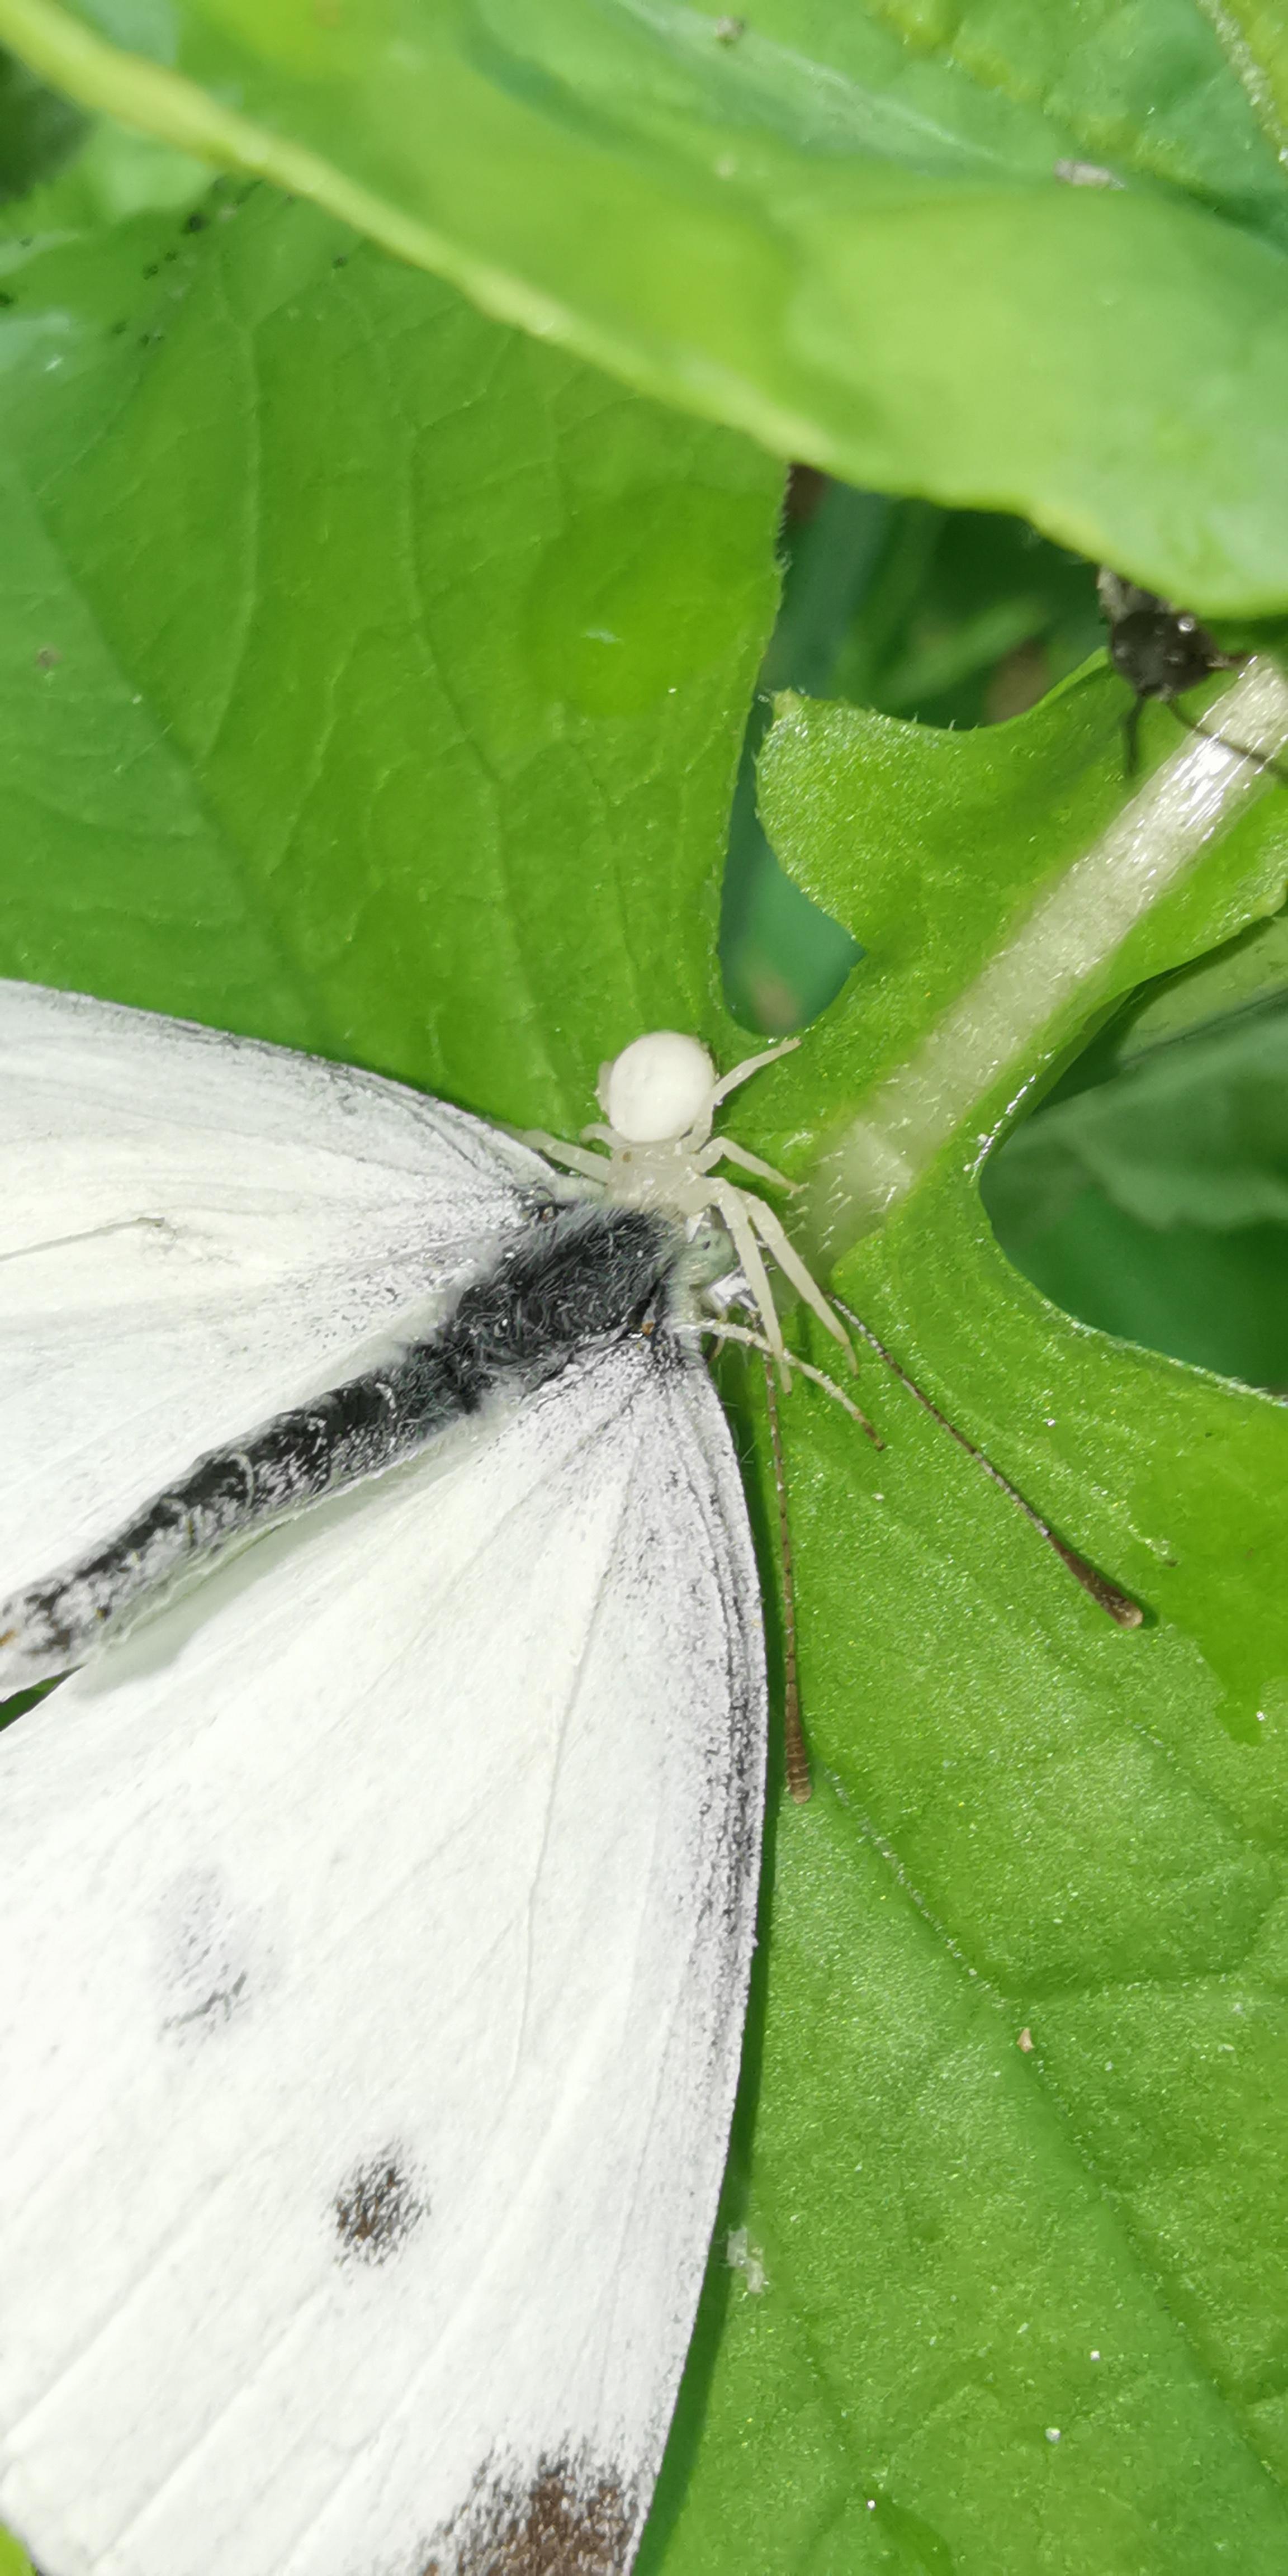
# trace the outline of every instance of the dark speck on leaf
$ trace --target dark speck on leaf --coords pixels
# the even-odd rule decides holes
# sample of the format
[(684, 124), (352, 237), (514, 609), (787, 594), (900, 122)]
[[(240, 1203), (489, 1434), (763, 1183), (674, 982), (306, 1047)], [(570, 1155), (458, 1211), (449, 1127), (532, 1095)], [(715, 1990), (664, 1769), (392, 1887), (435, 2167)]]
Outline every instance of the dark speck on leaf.
[(0, 290), (0, 307), (8, 308), (13, 306), (16, 300), (13, 294)]
[(199, 233), (207, 227), (210, 217), (199, 211), (194, 211), (186, 217), (182, 230), (190, 234)]
[(334, 2202), (334, 2216), (343, 2254), (369, 2264), (380, 2264), (397, 2252), (428, 2212), (428, 2204), (417, 2195), (398, 2147), (387, 2147), (353, 2170), (341, 2185)]
[(159, 262), (153, 262), (145, 265), (142, 273), (145, 278), (154, 278), (159, 272)]
[(59, 648), (51, 644), (45, 644), (37, 648), (35, 656), (36, 663), (39, 668), (47, 671), (56, 667), (62, 661), (62, 654)]
[(348, 264), (349, 254), (336, 254), (333, 260), (333, 267), (338, 269), (342, 268)]

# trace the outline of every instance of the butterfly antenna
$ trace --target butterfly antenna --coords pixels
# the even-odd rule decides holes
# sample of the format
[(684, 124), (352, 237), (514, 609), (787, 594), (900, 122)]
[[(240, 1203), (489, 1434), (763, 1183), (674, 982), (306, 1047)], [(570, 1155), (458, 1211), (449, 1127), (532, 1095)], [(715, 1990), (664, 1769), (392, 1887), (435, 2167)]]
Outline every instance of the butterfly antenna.
[(810, 1763), (800, 1712), (793, 1571), (785, 1470), (777, 1398), (772, 1361), (768, 1355), (764, 1359), (766, 1398), (778, 1509), (783, 1599), (785, 1772), (788, 1789), (794, 1801), (804, 1804), (813, 1796)]
[(1129, 1630), (1141, 1626), (1144, 1615), (1139, 1603), (1069, 1546), (982, 1450), (939, 1409), (870, 1328), (838, 1297), (836, 1303), (849, 1322), (937, 1423), (961, 1446), (1014, 1504), (1092, 1600), (1119, 1626)]

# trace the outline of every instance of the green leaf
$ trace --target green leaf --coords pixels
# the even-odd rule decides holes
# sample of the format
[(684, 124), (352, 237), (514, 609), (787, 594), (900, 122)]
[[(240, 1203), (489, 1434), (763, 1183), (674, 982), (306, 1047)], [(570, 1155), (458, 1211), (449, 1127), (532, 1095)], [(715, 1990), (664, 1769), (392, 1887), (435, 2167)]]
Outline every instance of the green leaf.
[(1288, 201), (1282, 165), (1262, 121), (1255, 54), (1226, 51), (1195, 0), (1148, 0), (1044, 14), (902, 0), (839, 12), (814, 0), (768, 0), (751, 24), (663, 0), (389, 0), (359, 13), (298, 0), (83, 0), (0, 0), (0, 37), (74, 95), (213, 159), (268, 173), (456, 282), (488, 309), (553, 337), (642, 387), (864, 484), (1022, 512), (1064, 542), (1208, 613), (1276, 611), (1288, 604), (1288, 544), (1280, 498), (1288, 345), (1282, 322)]
[(1282, 158), (1288, 127), (1288, 32), (1278, 0), (1226, 0), (1213, 22), (1270, 143)]
[(1007, 1155), (1011, 1191), (1039, 1189), (1048, 1170), (1076, 1188), (1094, 1180), (1119, 1207), (1157, 1229), (1186, 1225), (1223, 1229), (1288, 1220), (1288, 1016), (1281, 1002), (1234, 1016), (1140, 1054), (1129, 1071), (1046, 1110), (1016, 1136)]
[(1249, 927), (1221, 949), (1145, 990), (1116, 1026), (1113, 1051), (1117, 1062), (1125, 1065), (1164, 1040), (1186, 1033), (1226, 1013), (1274, 998), (1288, 989), (1288, 911)]
[[(1280, 1406), (1088, 1332), (1051, 1308), (1003, 1259), (978, 1200), (978, 1156), (1014, 1095), (1059, 1056), (1069, 1006), (1014, 987), (1016, 1046), (840, 1272), (842, 1287), (929, 1392), (1072, 1543), (1136, 1592), (1148, 1619), (1134, 1634), (1111, 1629), (995, 1486), (896, 1382), (865, 1368), (861, 1391), (888, 1445), (879, 1456), (809, 1390), (786, 1413), (804, 1694), (821, 1778), (812, 1808), (777, 1822), (771, 1949), (757, 2004), (757, 2111), (743, 2110), (728, 2203), (769, 2284), (716, 2274), (693, 2368), (708, 2397), (706, 2440), (669, 2512), (668, 2576), (721, 2564), (986, 2576), (1202, 2576), (1223, 2563), (1271, 2576), (1288, 2548), (1288, 2231), (1282, 2165), (1288, 2094), (1282, 1915), (1288, 1808), (1288, 1556), (1281, 1509), (1288, 1422)], [(939, 1031), (959, 1041), (989, 975), (1061, 884), (1086, 905), (1079, 1010), (1087, 1017), (1120, 974), (1163, 966), (1277, 899), (1288, 855), (1280, 798), (1258, 791), (1106, 952), (1094, 861), (1115, 795), (1113, 701), (1101, 672), (1006, 728), (949, 738), (845, 709), (788, 703), (762, 761), (763, 810), (780, 857), (865, 940), (845, 1000), (778, 1093), (868, 1079), (867, 1106)]]
[(73, 159), (51, 179), (0, 210), (0, 238), (23, 241), (39, 233), (84, 231), (119, 223), (148, 210), (186, 214), (210, 190), (210, 165), (108, 118), (82, 129), (82, 139)]
[(39, 236), (5, 250), (6, 401), (0, 452), (8, 584), (0, 613), (0, 733), (14, 854), (0, 901), (5, 968), (372, 1062), (520, 1121), (582, 1123), (599, 1061), (647, 1024), (723, 1027), (713, 979), (716, 873), (747, 699), (777, 592), (772, 550), (780, 481), (770, 462), (728, 434), (658, 412), (563, 356), (482, 321), (449, 290), (383, 256), (310, 207), (222, 190), (198, 216), (148, 215), (101, 237)]
[(87, 130), (86, 121), (65, 97), (34, 77), (24, 65), (7, 54), (0, 54), (0, 202), (24, 196), (41, 180), (52, 174), (82, 141)]
[[(862, 493), (807, 472), (794, 474), (788, 490), (784, 595), (762, 673), (734, 808), (724, 894), (720, 955), (731, 1008), (751, 1026), (773, 1034), (799, 1029), (833, 1001), (856, 957), (855, 943), (778, 868), (756, 813), (753, 764), (769, 720), (767, 698), (787, 688), (815, 697), (842, 697), (937, 726), (973, 725), (1017, 713), (1082, 664), (1105, 639), (1093, 569), (1014, 519)], [(1239, 649), (1264, 649), (1263, 630), (1255, 629)]]
[[(1144, 733), (1148, 757), (1174, 747), (1141, 798), (1124, 810), (1120, 722), (1125, 692), (1099, 660), (1012, 723), (946, 734), (851, 707), (784, 698), (760, 762), (761, 814), (780, 863), (809, 897), (848, 928), (867, 956), (801, 1062), (784, 1070), (772, 1101), (751, 1105), (758, 1132), (798, 1170), (815, 1143), (860, 1096), (864, 1107), (813, 1183), (816, 1231), (835, 1251), (876, 1221), (964, 1130), (976, 1160), (1027, 1091), (1138, 983), (1215, 946), (1281, 905), (1288, 866), (1288, 806), (1267, 773), (1196, 741), (1180, 751), (1170, 709), (1151, 709)], [(1288, 728), (1288, 696), (1273, 664), (1259, 663), (1220, 702), (1234, 725), (1264, 702), (1272, 750)], [(1187, 785), (1215, 761), (1225, 787), (1187, 809)]]
[(1112, 1021), (1090, 1050), (1071, 1067), (1037, 1116), (1014, 1131), (984, 1168), (984, 1202), (1002, 1245), (1042, 1291), (1082, 1320), (1259, 1385), (1288, 1385), (1288, 1207), (1283, 1174), (1285, 916), (1280, 914), (1194, 967), (1163, 979)]
[(939, 726), (974, 726), (1019, 713), (1086, 661), (1106, 640), (1091, 566), (1045, 541), (1021, 522), (991, 514), (939, 509), (926, 502), (906, 501), (890, 509), (886, 538), (870, 585), (825, 685), (812, 694), (843, 698)]
[(1283, 1393), (1288, 1387), (1288, 1228), (1273, 1221), (1220, 1232), (1198, 1224), (1178, 1224), (1160, 1232), (1125, 1210), (1074, 1165), (1043, 1156), (1039, 1169), (1026, 1154), (1016, 1174), (1006, 1147), (984, 1171), (985, 1203), (1002, 1248), (1047, 1298), (1087, 1324), (1229, 1377)]

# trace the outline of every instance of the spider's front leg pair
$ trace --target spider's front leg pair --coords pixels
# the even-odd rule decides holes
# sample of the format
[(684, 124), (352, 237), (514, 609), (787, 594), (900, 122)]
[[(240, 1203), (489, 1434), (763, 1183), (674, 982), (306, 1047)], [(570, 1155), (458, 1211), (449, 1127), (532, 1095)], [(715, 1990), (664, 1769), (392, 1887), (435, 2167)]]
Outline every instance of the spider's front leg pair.
[(842, 1347), (853, 1368), (857, 1363), (850, 1337), (790, 1240), (777, 1213), (760, 1198), (714, 1175), (713, 1165), (725, 1159), (757, 1177), (793, 1190), (797, 1186), (757, 1157), (726, 1140), (715, 1139), (694, 1158), (695, 1168), (706, 1179), (712, 1201), (727, 1227), (765, 1327), (774, 1355), (785, 1372), (790, 1370), (791, 1360), (784, 1345), (771, 1287), (762, 1256), (761, 1245), (772, 1255), (788, 1281)]

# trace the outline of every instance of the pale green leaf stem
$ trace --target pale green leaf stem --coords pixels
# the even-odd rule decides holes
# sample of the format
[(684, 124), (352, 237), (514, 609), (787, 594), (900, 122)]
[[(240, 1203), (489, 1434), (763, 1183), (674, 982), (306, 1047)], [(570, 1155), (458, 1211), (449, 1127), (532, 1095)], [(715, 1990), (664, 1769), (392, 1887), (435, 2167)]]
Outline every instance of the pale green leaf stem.
[(886, 1075), (811, 1177), (809, 1218), (818, 1249), (835, 1257), (911, 1192), (938, 1154), (1009, 1074), (1027, 1066), (1042, 1033), (1074, 1004), (1083, 1012), (1129, 934), (1253, 799), (1267, 793), (1267, 774), (1226, 744), (1231, 741), (1269, 758), (1288, 742), (1288, 687), (1275, 664), (1254, 662), (1220, 702), (1219, 726), (1227, 741), (1191, 736), (1122, 809), (1091, 849), (1078, 856), (930, 1029), (908, 1061)]

